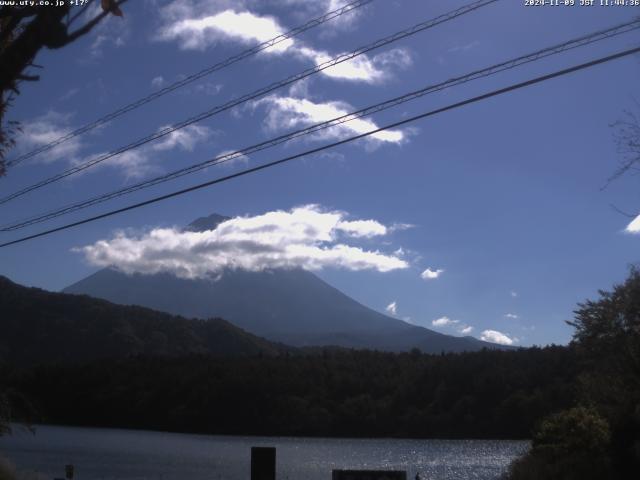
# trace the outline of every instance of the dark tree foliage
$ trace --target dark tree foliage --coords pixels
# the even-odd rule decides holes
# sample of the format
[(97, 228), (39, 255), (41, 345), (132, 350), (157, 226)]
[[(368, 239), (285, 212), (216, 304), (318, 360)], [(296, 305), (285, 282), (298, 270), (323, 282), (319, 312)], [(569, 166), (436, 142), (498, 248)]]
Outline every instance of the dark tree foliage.
[(252, 335), (221, 319), (191, 320), (141, 307), (116, 305), (106, 301), (86, 296), (63, 294), (20, 286), (0, 276), (0, 360), (22, 365), (38, 363), (80, 362), (102, 358), (121, 358), (141, 354), (165, 356), (175, 356), (195, 354), (226, 355), (278, 355), (288, 348)]
[(613, 473), (607, 453), (609, 448), (610, 434), (608, 422), (593, 409), (582, 407), (576, 407), (548, 417), (542, 421), (534, 436), (530, 453), (517, 461), (511, 467), (511, 476), (521, 480), (553, 479), (572, 480), (595, 479), (603, 480), (616, 478)]
[[(510, 476), (511, 480), (525, 480), (537, 478), (560, 479), (580, 478), (585, 480), (631, 478), (640, 471), (640, 270), (633, 268), (624, 284), (614, 286), (611, 292), (599, 291), (600, 298), (579, 304), (573, 321), (569, 322), (575, 329), (571, 347), (576, 351), (579, 372), (577, 386), (578, 401), (585, 407), (569, 411), (543, 421), (534, 436), (534, 447), (529, 454), (514, 465)], [(581, 447), (563, 451), (558, 446), (567, 444)], [(541, 439), (537, 444), (544, 448), (537, 448), (535, 439)], [(561, 451), (565, 454), (550, 455)]]
[(4, 388), (0, 388), (0, 436), (11, 432), (10, 425), (11, 416), (10, 415), (10, 406), (8, 398), (6, 392)]
[(634, 469), (640, 472), (640, 270), (633, 268), (624, 284), (614, 286), (611, 292), (600, 291), (600, 299), (596, 301), (588, 301), (580, 305), (572, 324), (576, 329), (574, 340), (583, 364), (583, 372), (580, 376), (581, 397), (585, 404), (595, 406), (612, 427), (612, 452), (614, 464), (625, 470)]
[(610, 182), (628, 173), (637, 173), (640, 165), (640, 103), (635, 101), (636, 110), (626, 110), (623, 117), (612, 125), (614, 129), (614, 137), (618, 148), (618, 152), (621, 156), (620, 166), (616, 172), (609, 179)]
[[(5, 173), (5, 154), (15, 144), (15, 135), (18, 130), (17, 122), (5, 122), (5, 114), (15, 94), (19, 94), (19, 83), (26, 81), (37, 81), (41, 77), (28, 70), (40, 67), (32, 62), (42, 48), (59, 49), (75, 41), (88, 33), (108, 15), (123, 16), (119, 6), (128, 0), (100, 0), (102, 11), (93, 18), (87, 20), (81, 25), (74, 27), (86, 7), (75, 8), (80, 11), (73, 13), (68, 1), (61, 5), (49, 5), (45, 6), (21, 4), (0, 6), (0, 79), (0, 176)], [(89, 4), (95, 0), (89, 0)]]
[(537, 418), (574, 405), (574, 391), (570, 381), (576, 375), (573, 351), (564, 346), (513, 351), (485, 351), (465, 354), (425, 355), (416, 352), (397, 354), (368, 351), (324, 350), (320, 354), (223, 358), (196, 356), (176, 358), (148, 357), (100, 361), (79, 365), (41, 366), (19, 371), (11, 367), (1, 374), (32, 400), (42, 414), (42, 421), (62, 424), (136, 428), (221, 434), (333, 436), (382, 436), (434, 438), (528, 438)]

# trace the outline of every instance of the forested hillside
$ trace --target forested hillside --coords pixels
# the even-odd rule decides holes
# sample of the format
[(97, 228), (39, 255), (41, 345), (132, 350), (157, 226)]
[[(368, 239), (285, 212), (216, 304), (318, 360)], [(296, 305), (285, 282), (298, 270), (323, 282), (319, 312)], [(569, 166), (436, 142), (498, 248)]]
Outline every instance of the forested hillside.
[(184, 358), (140, 358), (62, 367), (45, 366), (27, 370), (6, 369), (2, 376), (31, 399), (42, 421), (74, 425), (92, 425), (222, 434), (433, 437), (444, 438), (528, 438), (538, 418), (573, 405), (575, 368), (573, 351), (564, 347), (513, 351), (487, 351), (463, 354), (427, 355), (416, 352), (399, 354), (364, 351), (325, 350), (317, 355), (266, 357), (243, 357), (229, 359), (195, 356)]
[(221, 319), (199, 320), (190, 320), (140, 307), (116, 305), (106, 301), (85, 296), (55, 293), (17, 285), (4, 277), (0, 277), (0, 359), (20, 365), (26, 364), (87, 361), (102, 358), (122, 358), (141, 354), (165, 356), (178, 356), (194, 354), (222, 355), (226, 356), (263, 354), (268, 355), (278, 355), (286, 348), (248, 333)]

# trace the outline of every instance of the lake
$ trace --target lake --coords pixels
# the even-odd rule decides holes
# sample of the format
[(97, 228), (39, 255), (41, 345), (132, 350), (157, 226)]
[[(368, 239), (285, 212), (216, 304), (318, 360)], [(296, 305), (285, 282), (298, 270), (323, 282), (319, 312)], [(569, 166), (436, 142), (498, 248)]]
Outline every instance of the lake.
[(75, 464), (77, 480), (250, 480), (250, 446), (277, 446), (277, 480), (330, 480), (333, 468), (384, 469), (407, 470), (409, 480), (419, 471), (423, 479), (444, 480), (497, 479), (512, 460), (527, 450), (529, 445), (528, 441), (362, 439), (212, 436), (112, 429), (37, 426), (35, 435), (16, 427), (12, 436), (0, 437), (0, 453), (15, 463), (20, 469), (42, 474), (42, 478), (64, 477), (64, 464)]

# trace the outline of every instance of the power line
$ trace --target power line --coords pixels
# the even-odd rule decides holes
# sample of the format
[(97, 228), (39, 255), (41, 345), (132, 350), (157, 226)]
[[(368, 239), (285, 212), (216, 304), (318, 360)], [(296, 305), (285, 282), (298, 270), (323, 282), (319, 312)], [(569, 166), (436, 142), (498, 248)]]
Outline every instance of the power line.
[(306, 31), (352, 11), (372, 2), (374, 0), (357, 0), (309, 21), (304, 24), (237, 54), (177, 81), (172, 84), (124, 106), (90, 123), (33, 150), (7, 162), (8, 168), (51, 149), (77, 136), (92, 130), (128, 112), (146, 104), (164, 95), (209, 75), (232, 65), (244, 59), (257, 54), (286, 40), (294, 37)]
[(32, 191), (82, 171), (108, 159), (156, 140), (169, 134), (210, 117), (231, 109), (243, 103), (256, 99), (283, 87), (287, 86), (331, 67), (350, 60), (363, 54), (438, 25), (493, 3), (500, 0), (479, 0), (391, 35), (348, 53), (342, 54), (329, 60), (291, 76), (221, 105), (212, 108), (195, 116), (124, 146), (99, 157), (81, 164), (29, 186), (0, 199), (1, 205)]
[(14, 240), (0, 244), (0, 248), (20, 243), (118, 214), (171, 198), (220, 183), (278, 165), (312, 154), (316, 153), (361, 139), (383, 131), (398, 127), (409, 123), (491, 98), (500, 95), (582, 70), (640, 52), (640, 46), (604, 57), (518, 83), (433, 110), (354, 136), (339, 141), (254, 167), (206, 182), (108, 212)]
[(266, 141), (195, 164), (136, 184), (47, 212), (0, 227), (0, 231), (12, 231), (36, 224), (140, 190), (193, 173), (209, 167), (231, 161), (243, 155), (248, 155), (286, 142), (299, 137), (310, 134), (388, 109), (438, 91), (492, 75), (539, 60), (543, 58), (610, 38), (640, 28), (640, 18), (610, 28), (598, 31), (503, 62), (433, 85), (428, 86), (332, 119), (270, 139)]

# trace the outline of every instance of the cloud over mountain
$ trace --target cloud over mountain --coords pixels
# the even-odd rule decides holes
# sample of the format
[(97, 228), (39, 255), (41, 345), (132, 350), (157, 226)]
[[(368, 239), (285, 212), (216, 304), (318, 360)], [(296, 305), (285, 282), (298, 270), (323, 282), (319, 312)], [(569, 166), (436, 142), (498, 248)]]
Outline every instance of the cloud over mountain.
[(385, 311), (386, 309), (386, 312), (394, 316), (397, 315), (397, 303), (398, 302), (394, 301), (393, 302), (386, 306)]
[(138, 236), (131, 236), (119, 231), (113, 238), (75, 249), (84, 254), (88, 262), (96, 266), (116, 268), (126, 273), (152, 274), (162, 272), (169, 272), (181, 278), (202, 278), (220, 273), (225, 269), (237, 269), (249, 271), (258, 271), (281, 268), (301, 268), (309, 270), (318, 270), (328, 267), (344, 268), (350, 270), (374, 270), (382, 272), (408, 268), (409, 264), (397, 256), (344, 243), (349, 239), (369, 239), (387, 234), (387, 227), (374, 220), (348, 220), (346, 212), (327, 211), (316, 205), (307, 205), (287, 211), (274, 211), (251, 217), (238, 217), (223, 222), (214, 229), (201, 232), (184, 231), (176, 228), (158, 228)]

